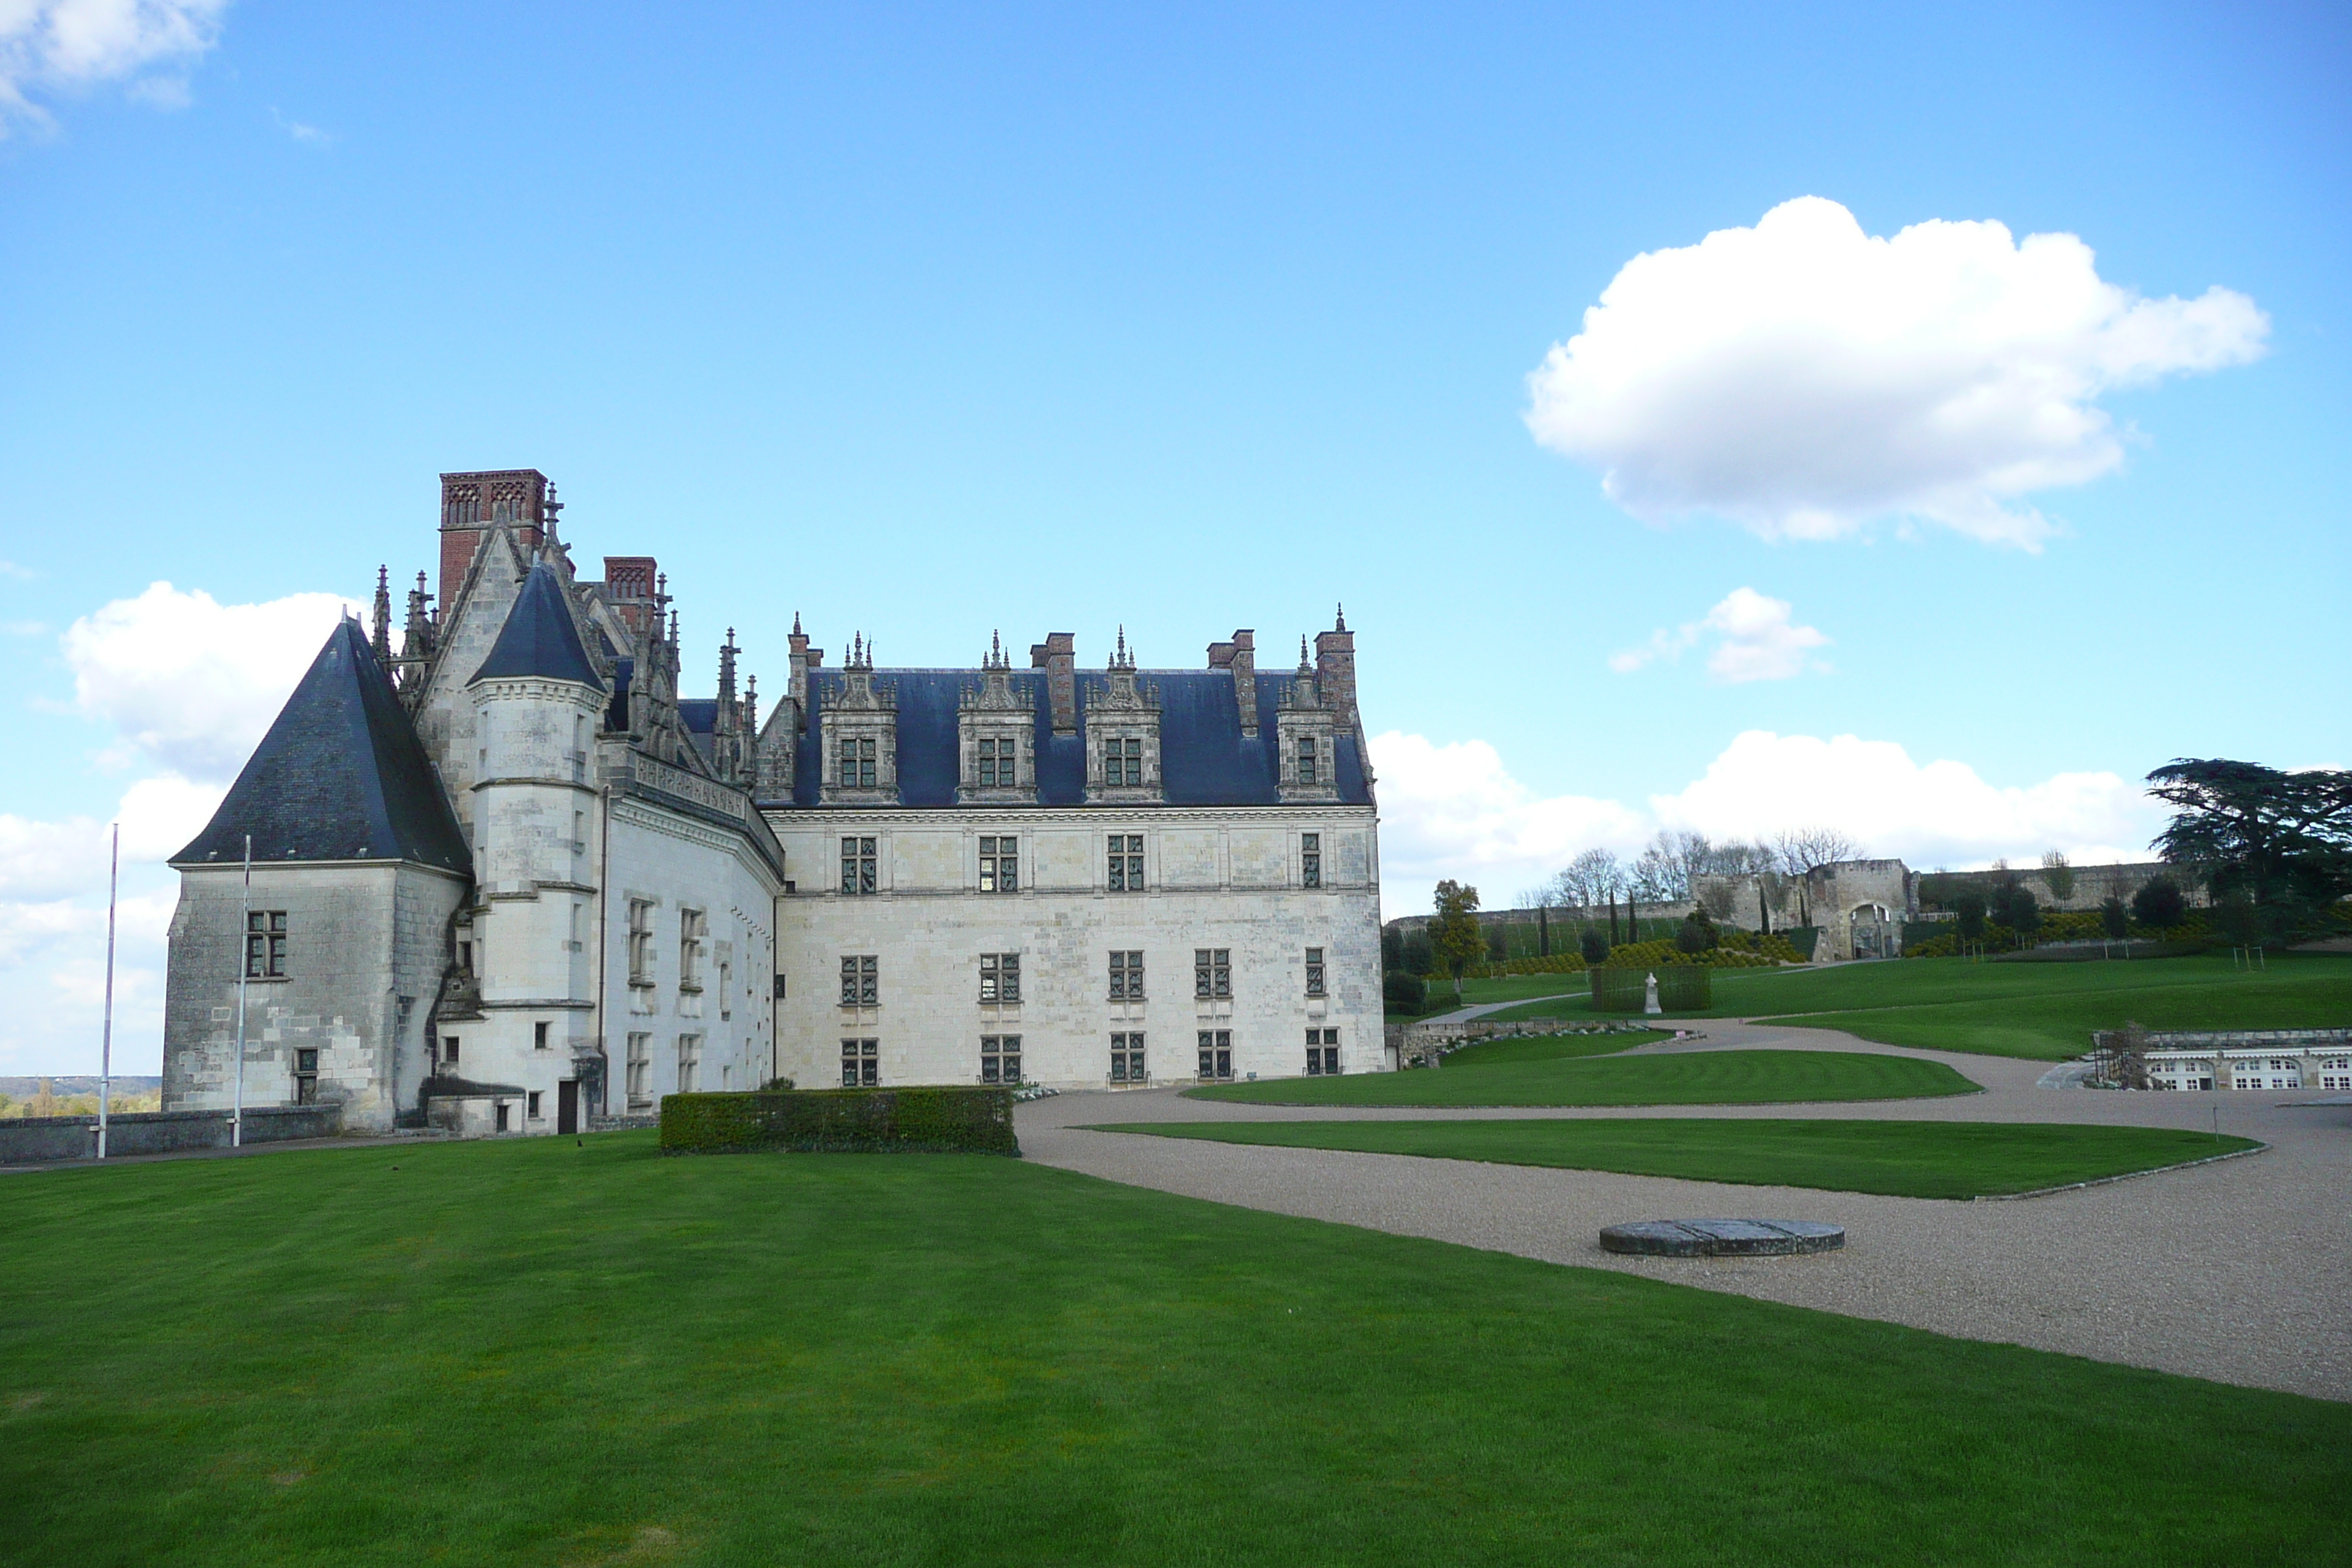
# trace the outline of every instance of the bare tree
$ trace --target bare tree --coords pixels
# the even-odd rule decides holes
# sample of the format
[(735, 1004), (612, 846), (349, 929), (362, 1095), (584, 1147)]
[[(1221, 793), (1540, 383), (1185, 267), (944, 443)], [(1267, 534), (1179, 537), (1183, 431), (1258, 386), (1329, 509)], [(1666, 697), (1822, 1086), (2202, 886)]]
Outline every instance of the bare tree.
[(1811, 826), (1781, 831), (1772, 844), (1785, 875), (1801, 878), (1822, 866), (1855, 858), (1860, 854), (1859, 847), (1843, 833), (1832, 827)]

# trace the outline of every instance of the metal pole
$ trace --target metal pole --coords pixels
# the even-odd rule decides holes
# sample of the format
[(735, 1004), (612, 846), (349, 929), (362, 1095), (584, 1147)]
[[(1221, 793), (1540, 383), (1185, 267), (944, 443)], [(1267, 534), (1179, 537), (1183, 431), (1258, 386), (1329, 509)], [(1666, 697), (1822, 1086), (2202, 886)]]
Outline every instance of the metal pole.
[(250, 913), (251, 836), (246, 834), (238, 954), (235, 1078), (231, 1148), (242, 1147), (242, 1089), (247, 1033), (247, 984), (251, 966)]
[(116, 916), (119, 868), (120, 823), (113, 825), (110, 865), (110, 898), (101, 1054), (101, 1080), (99, 1112), (97, 1156), (101, 1161), (107, 1157), (110, 1094), (110, 1046), (112, 986), (116, 942)]

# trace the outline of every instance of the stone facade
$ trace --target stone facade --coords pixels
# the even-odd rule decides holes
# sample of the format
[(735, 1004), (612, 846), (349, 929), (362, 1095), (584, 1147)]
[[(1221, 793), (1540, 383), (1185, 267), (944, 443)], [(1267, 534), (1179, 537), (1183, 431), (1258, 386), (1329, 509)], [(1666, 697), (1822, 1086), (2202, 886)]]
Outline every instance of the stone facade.
[[(895, 1084), (1018, 1080), (1070, 1087), (1381, 1068), (1376, 813), (1356, 700), (1352, 633), (1322, 632), (1291, 677), (1257, 676), (1248, 631), (1212, 647), (1206, 670), (1142, 669), (1122, 637), (1102, 673), (1080, 672), (1072, 634), (1052, 633), (1018, 672), (995, 640), (977, 670), (878, 670), (862, 637), (838, 671), (793, 624), (787, 693), (763, 722), (729, 632), (715, 700), (678, 695), (678, 617), (652, 557), (606, 557), (603, 581), (581, 580), (558, 533), (553, 487), (533, 470), (443, 475), (438, 608), (419, 573), (395, 655), (390, 588), (380, 577), (372, 638), (348, 622), (332, 636), (205, 831), (173, 862), (184, 873), (168, 976), (163, 1104), (173, 1112), (226, 1108), (236, 1082), (235, 993), (247, 975), (244, 1104), (329, 1103), (353, 1131), (416, 1124), (471, 1134), (552, 1132), (655, 1113), (666, 1093), (843, 1082), (844, 1040), (857, 1081)], [(244, 912), (245, 843), (252, 843), (254, 926)]]

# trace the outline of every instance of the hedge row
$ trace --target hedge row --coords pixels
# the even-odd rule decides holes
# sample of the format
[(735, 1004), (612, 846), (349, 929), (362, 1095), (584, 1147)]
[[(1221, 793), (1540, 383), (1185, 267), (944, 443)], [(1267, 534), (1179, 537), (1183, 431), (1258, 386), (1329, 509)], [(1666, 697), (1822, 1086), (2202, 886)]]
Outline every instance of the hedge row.
[(1711, 969), (1706, 965), (1688, 963), (1654, 969), (1641, 965), (1622, 967), (1612, 964), (1591, 971), (1591, 1008), (1601, 1012), (1639, 1013), (1645, 1009), (1648, 977), (1656, 973), (1661, 1008), (1669, 1011), (1690, 1011), (1711, 1006)]
[[(1682, 952), (1672, 939), (1658, 939), (1637, 943), (1622, 943), (1612, 948), (1608, 963), (1616, 965), (1710, 965), (1716, 967), (1755, 967), (1806, 962), (1806, 956), (1780, 933), (1767, 935), (1727, 931), (1721, 945), (1696, 954)], [(1474, 967), (1465, 972), (1470, 977), (1484, 978), (1510, 975), (1580, 973), (1589, 966), (1580, 953), (1570, 952), (1541, 957), (1521, 958)]]
[(1002, 1086), (670, 1094), (660, 1101), (659, 1146), (664, 1153), (695, 1153), (774, 1150), (803, 1152), (962, 1152), (1019, 1155), (1013, 1122), (1013, 1091)]

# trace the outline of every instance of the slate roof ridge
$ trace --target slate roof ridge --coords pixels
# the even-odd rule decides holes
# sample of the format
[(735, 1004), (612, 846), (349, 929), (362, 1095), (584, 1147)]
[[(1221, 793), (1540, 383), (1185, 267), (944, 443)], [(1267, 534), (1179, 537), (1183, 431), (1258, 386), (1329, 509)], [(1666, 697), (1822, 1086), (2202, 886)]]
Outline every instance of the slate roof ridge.
[(471, 852), (409, 714), (356, 620), (346, 618), (331, 632), (202, 833), (173, 858), (172, 864), (222, 866), (242, 862), (245, 835), (251, 834), (256, 864), (352, 860), (405, 860), (464, 874), (471, 872)]
[(571, 681), (602, 692), (608, 689), (588, 656), (562, 583), (553, 568), (542, 560), (531, 567), (486, 659), (467, 682), (469, 686), (488, 679), (530, 678)]

